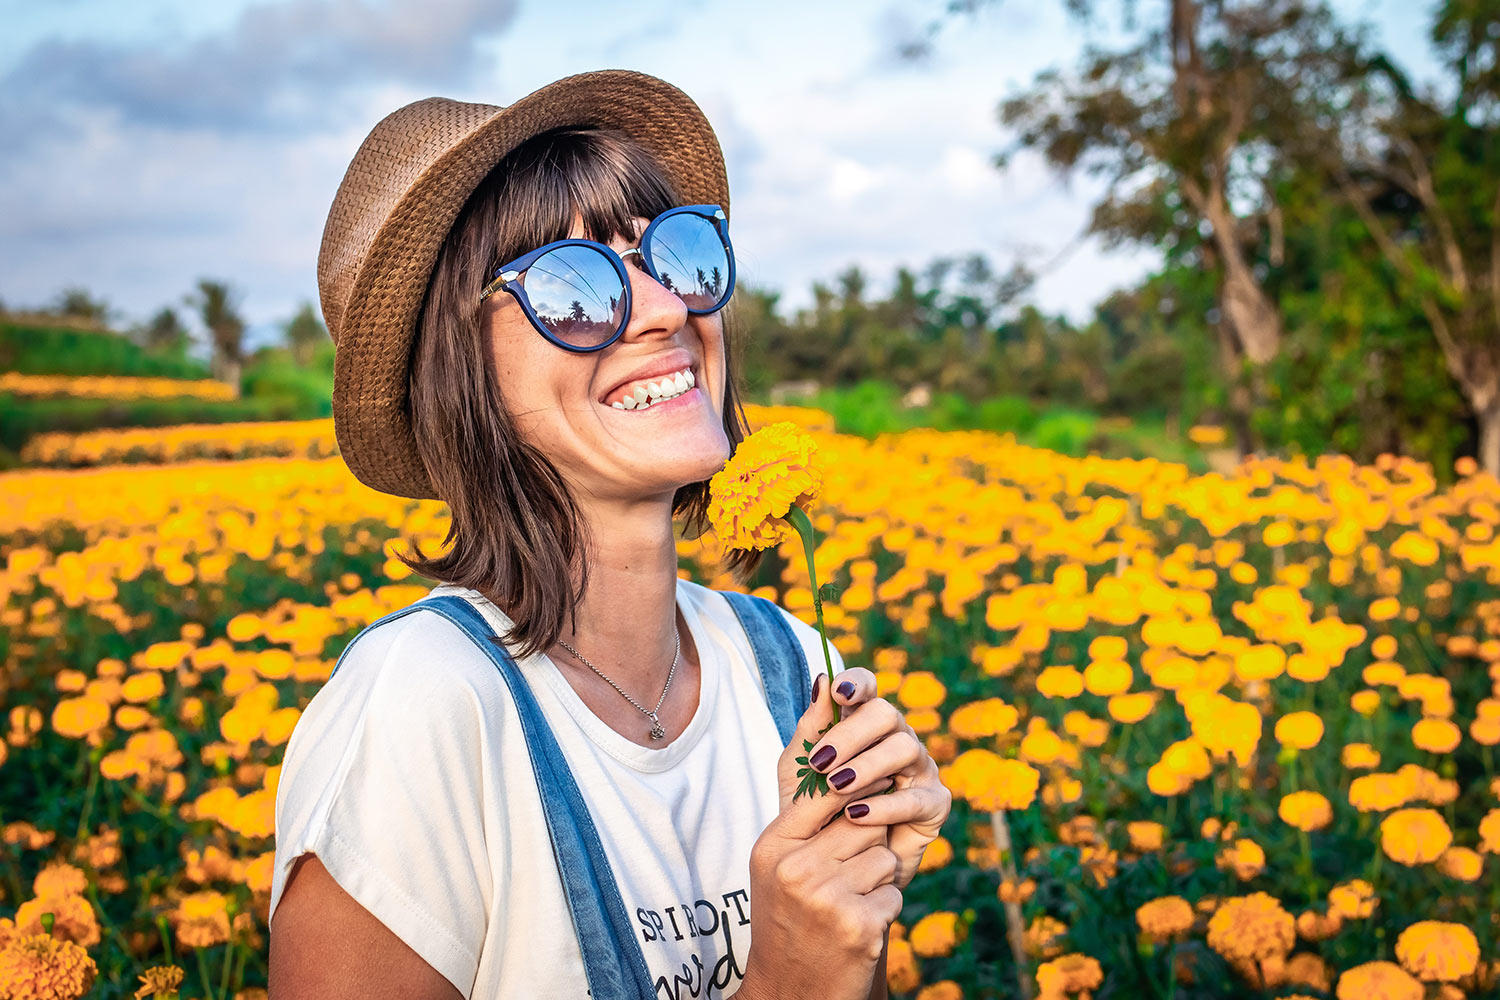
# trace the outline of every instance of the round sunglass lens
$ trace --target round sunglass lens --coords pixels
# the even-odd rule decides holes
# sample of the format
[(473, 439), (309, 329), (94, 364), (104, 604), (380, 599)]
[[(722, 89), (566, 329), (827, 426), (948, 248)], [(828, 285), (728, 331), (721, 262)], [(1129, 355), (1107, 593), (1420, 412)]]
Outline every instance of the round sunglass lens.
[(699, 312), (711, 311), (727, 298), (730, 264), (725, 246), (712, 222), (703, 216), (685, 212), (663, 219), (653, 231), (651, 238), (651, 261), (663, 284), (678, 294), (690, 309)]
[(532, 264), (521, 279), (528, 299), (539, 320), (557, 338), (575, 347), (595, 347), (607, 341), (623, 323), (625, 305), (624, 287), (614, 265), (599, 250), (579, 245), (569, 245), (549, 251)]

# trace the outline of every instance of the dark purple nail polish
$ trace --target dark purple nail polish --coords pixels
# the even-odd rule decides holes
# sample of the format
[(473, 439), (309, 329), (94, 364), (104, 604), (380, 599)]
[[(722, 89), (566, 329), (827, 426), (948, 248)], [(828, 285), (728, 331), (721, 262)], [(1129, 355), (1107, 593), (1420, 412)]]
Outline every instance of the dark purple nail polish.
[(847, 814), (852, 818), (861, 818), (868, 814), (869, 808), (867, 804), (861, 803), (854, 803), (848, 807)]
[(809, 761), (810, 765), (816, 770), (820, 771), (829, 766), (837, 755), (836, 749), (830, 745), (825, 745), (812, 755)]
[(845, 681), (837, 686), (837, 692), (847, 698), (851, 697), (855, 690), (855, 686), (852, 681)]
[(821, 675), (814, 678), (811, 693), (811, 699), (814, 703), (818, 700), (821, 689), (821, 684), (823, 679)]
[(830, 781), (836, 789), (842, 789), (848, 786), (855, 778), (855, 772), (850, 768), (845, 768), (832, 776)]

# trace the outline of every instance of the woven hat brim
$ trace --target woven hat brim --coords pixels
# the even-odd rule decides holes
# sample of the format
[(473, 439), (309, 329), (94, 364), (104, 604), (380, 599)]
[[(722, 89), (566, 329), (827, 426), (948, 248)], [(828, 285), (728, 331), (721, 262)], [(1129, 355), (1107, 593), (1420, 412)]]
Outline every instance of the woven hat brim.
[(655, 155), (687, 203), (717, 203), (730, 210), (727, 177), (717, 136), (698, 106), (681, 90), (649, 74), (626, 70), (601, 70), (562, 78), (504, 107), (433, 160), (396, 202), (362, 258), (339, 322), (332, 399), (336, 438), (345, 462), (361, 482), (385, 493), (418, 499), (439, 498), (419, 457), (407, 409), (408, 369), (419, 310), (440, 248), (463, 204), (495, 165), (525, 139), (555, 126), (585, 124), (616, 128), (631, 135)]

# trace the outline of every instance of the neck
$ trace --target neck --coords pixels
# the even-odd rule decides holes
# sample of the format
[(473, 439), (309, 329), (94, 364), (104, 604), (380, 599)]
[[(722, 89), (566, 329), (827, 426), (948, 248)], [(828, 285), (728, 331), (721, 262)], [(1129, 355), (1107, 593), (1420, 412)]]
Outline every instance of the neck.
[[(589, 576), (572, 620), (565, 620), (562, 636), (596, 667), (638, 699), (651, 692), (653, 706), (671, 667), (678, 634), (676, 600), (678, 563), (671, 511), (671, 497), (664, 502), (624, 504), (580, 501), (581, 512), (590, 527)], [(682, 629), (679, 665), (690, 655), (690, 636)], [(582, 670), (593, 673), (564, 650), (560, 657)]]

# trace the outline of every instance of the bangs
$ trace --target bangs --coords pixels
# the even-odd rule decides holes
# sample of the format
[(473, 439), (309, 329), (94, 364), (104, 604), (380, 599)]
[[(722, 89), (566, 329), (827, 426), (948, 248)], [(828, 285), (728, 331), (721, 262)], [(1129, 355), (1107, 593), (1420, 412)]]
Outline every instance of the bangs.
[(643, 147), (612, 130), (581, 126), (570, 126), (542, 132), (516, 149), (495, 168), (503, 183), (498, 195), (503, 208), (496, 257), (497, 266), (543, 244), (568, 238), (575, 215), (583, 217), (584, 237), (609, 244), (616, 236), (634, 240), (634, 217), (649, 220), (679, 203), (679, 197), (658, 162)]

